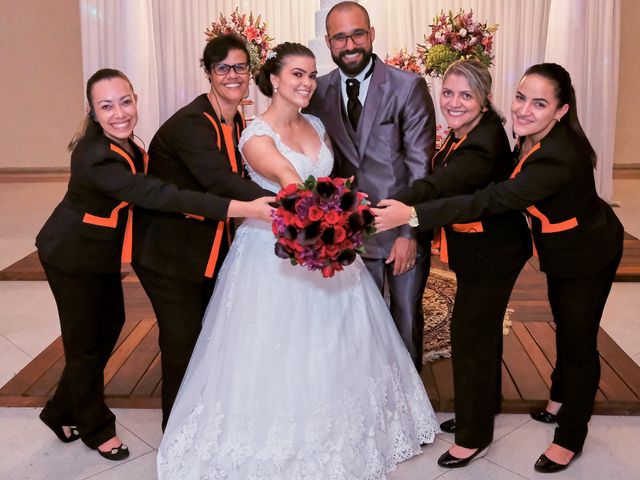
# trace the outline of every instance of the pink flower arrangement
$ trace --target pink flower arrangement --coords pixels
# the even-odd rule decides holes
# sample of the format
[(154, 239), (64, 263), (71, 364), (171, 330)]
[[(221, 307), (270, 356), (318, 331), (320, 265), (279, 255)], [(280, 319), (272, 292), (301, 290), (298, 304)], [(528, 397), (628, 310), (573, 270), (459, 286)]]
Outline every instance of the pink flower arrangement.
[(230, 16), (226, 17), (221, 13), (217, 22), (213, 22), (210, 27), (205, 32), (208, 41), (220, 35), (234, 33), (246, 38), (248, 48), (250, 55), (250, 68), (252, 72), (256, 72), (266, 59), (267, 55), (271, 48), (270, 42), (275, 40), (267, 35), (267, 24), (261, 21), (261, 15), (254, 19), (252, 12), (248, 14), (240, 14), (237, 6)]
[(450, 10), (447, 16), (442, 10), (440, 14), (434, 18), (434, 23), (431, 27), (431, 33), (424, 36), (424, 44), (418, 44), (417, 49), (421, 57), (426, 73), (433, 76), (442, 76), (450, 64), (459, 59), (476, 59), (489, 68), (494, 58), (492, 53), (493, 43), (493, 34), (498, 28), (497, 24), (491, 25), (474, 21), (472, 9), (467, 13), (462, 9), (454, 16)]
[(399, 69), (415, 73), (423, 76), (423, 69), (420, 65), (420, 58), (414, 53), (410, 53), (405, 49), (400, 49), (398, 52), (391, 56), (387, 55), (384, 62)]

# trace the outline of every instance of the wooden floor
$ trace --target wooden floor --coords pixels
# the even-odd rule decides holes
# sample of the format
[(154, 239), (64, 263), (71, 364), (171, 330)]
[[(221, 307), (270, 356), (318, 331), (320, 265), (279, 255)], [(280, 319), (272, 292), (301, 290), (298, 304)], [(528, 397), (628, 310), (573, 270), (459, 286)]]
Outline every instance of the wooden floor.
[[(550, 374), (555, 361), (555, 335), (546, 293), (545, 276), (538, 270), (536, 260), (531, 260), (520, 275), (510, 301), (512, 326), (509, 334), (504, 337), (503, 374), (503, 412), (524, 413), (535, 407), (543, 406), (549, 394)], [(159, 408), (161, 379), (159, 353), (157, 344), (158, 330), (150, 304), (131, 269), (124, 269), (123, 276), (127, 320), (115, 350), (105, 370), (105, 391), (108, 404), (113, 407), (134, 408)], [(602, 375), (595, 405), (595, 413), (640, 415), (640, 368), (601, 328), (599, 335)], [(62, 343), (59, 337), (0, 390), (0, 406), (42, 406), (53, 391), (64, 365)], [(440, 411), (453, 411), (453, 391), (451, 359), (441, 359), (424, 365), (422, 376), (434, 408)], [(630, 237), (625, 240), (625, 252), (616, 281), (640, 281), (640, 241)], [(36, 255), (32, 254), (1, 272), (0, 280), (45, 280)], [(434, 267), (445, 268), (434, 258)]]

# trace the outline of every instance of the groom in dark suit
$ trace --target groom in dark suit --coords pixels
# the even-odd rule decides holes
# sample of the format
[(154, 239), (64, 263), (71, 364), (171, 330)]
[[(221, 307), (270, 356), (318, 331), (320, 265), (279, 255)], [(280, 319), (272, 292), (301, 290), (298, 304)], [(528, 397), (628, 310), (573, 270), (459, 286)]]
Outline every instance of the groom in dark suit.
[[(333, 144), (336, 175), (344, 177), (354, 175), (357, 188), (367, 193), (373, 205), (427, 175), (434, 150), (435, 130), (435, 114), (428, 88), (423, 78), (387, 65), (372, 53), (372, 44), (376, 34), (365, 8), (355, 2), (342, 2), (335, 5), (328, 13), (326, 20), (326, 43), (338, 68), (318, 78), (316, 91), (308, 110), (321, 118)], [(366, 243), (365, 264), (382, 291), (387, 287), (390, 297), (391, 314), (419, 372), (421, 367), (423, 328), (422, 297), (430, 267), (430, 237), (418, 237), (415, 230), (407, 225), (376, 235)]]

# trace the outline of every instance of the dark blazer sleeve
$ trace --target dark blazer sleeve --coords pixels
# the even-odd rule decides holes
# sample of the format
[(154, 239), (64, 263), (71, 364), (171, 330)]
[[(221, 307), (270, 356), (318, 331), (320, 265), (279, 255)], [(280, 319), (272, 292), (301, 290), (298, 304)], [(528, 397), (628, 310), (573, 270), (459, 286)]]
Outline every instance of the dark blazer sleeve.
[(115, 153), (111, 152), (105, 155), (97, 155), (91, 158), (87, 170), (87, 177), (90, 183), (97, 189), (108, 196), (149, 209), (196, 214), (212, 219), (221, 220), (226, 218), (230, 200), (206, 193), (184, 190), (180, 190), (174, 185), (140, 173), (134, 174), (124, 158)]
[(455, 157), (444, 167), (436, 168), (426, 177), (416, 181), (412, 186), (396, 194), (393, 198), (411, 205), (425, 202), (439, 198), (465, 194), (476, 189), (481, 185), (485, 185), (492, 178), (496, 160), (495, 154), (479, 145), (471, 145), (455, 152)]
[[(425, 177), (425, 172), (429, 172), (429, 166), (435, 150), (435, 114), (427, 84), (422, 78), (416, 78), (408, 96), (408, 100), (402, 110), (401, 117), (403, 137), (402, 142), (402, 147), (404, 151), (403, 160), (410, 175), (409, 181), (411, 182)], [(401, 236), (409, 238), (415, 237), (415, 230), (406, 225), (399, 227)]]
[(487, 187), (471, 195), (460, 195), (416, 204), (415, 206), (421, 228), (431, 228), (456, 223), (468, 222), (486, 215), (503, 213), (514, 210), (522, 210), (550, 197), (567, 186), (571, 180), (570, 169), (565, 163), (554, 157), (547, 156), (534, 159), (523, 168), (520, 173), (513, 178)]
[[(163, 133), (168, 136), (164, 141), (171, 145), (178, 153), (181, 160), (194, 178), (208, 192), (220, 196), (247, 201), (270, 194), (255, 183), (230, 170), (229, 161), (218, 148), (215, 132), (211, 124), (202, 112), (189, 114), (185, 121), (175, 122)], [(238, 163), (242, 160), (238, 158)]]

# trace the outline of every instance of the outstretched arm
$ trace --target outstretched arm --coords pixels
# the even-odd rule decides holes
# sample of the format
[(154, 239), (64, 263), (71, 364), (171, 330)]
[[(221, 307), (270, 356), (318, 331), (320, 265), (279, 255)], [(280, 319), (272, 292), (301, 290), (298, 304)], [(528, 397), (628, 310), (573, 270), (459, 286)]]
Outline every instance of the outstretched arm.
[(230, 217), (247, 217), (263, 219), (269, 219), (271, 208), (268, 204), (275, 197), (261, 197), (252, 201), (242, 201), (232, 200), (208, 193), (179, 189), (175, 185), (141, 173), (133, 174), (124, 160), (114, 153), (106, 156), (92, 163), (88, 170), (88, 177), (95, 187), (106, 194), (120, 200), (146, 208), (164, 211), (183, 212), (202, 216), (216, 220), (220, 220)]
[(278, 151), (272, 138), (263, 134), (262, 136), (253, 136), (243, 145), (242, 150), (245, 159), (249, 164), (257, 173), (266, 178), (277, 183), (282, 187), (286, 186), (293, 183), (304, 183), (291, 163)]
[[(559, 159), (552, 157), (543, 157), (529, 164), (514, 178), (489, 186), (470, 195), (461, 195), (439, 199), (415, 205), (420, 227), (428, 229), (449, 224), (472, 221), (485, 215), (498, 214), (515, 210), (524, 210), (552, 196), (568, 186), (571, 180), (571, 173), (568, 167)], [(386, 230), (408, 221), (408, 206), (394, 200), (383, 200), (379, 204), (383, 209), (373, 209), (374, 215), (377, 215), (377, 229)]]

